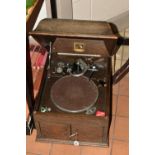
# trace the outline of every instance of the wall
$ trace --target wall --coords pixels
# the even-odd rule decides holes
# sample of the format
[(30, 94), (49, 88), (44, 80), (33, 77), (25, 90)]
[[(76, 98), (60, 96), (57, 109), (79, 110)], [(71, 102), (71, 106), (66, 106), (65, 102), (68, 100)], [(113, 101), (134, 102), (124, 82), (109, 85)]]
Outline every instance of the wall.
[(126, 12), (129, 8), (128, 0), (94, 0), (72, 0), (73, 6), (73, 18), (76, 19), (82, 19), (99, 20), (107, 20), (113, 17), (123, 13), (124, 12)]
[(125, 28), (128, 28), (129, 22), (129, 0), (109, 0), (111, 1), (103, 0), (56, 0), (57, 6), (57, 10), (58, 18), (68, 19), (72, 19), (90, 20), (94, 20), (107, 21), (112, 22), (118, 27), (119, 31), (121, 31)]
[(59, 18), (68, 19), (72, 19), (73, 17), (72, 2), (72, 0), (56, 0), (57, 8), (57, 17)]

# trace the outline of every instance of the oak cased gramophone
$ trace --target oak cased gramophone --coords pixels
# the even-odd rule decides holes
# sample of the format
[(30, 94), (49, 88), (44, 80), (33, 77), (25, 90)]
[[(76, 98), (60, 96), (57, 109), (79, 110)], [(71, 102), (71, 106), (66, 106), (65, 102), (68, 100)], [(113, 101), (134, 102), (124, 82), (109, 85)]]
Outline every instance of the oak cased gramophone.
[(48, 49), (48, 59), (46, 63), (44, 74), (42, 80), (41, 87), (37, 96), (33, 114), (34, 118), (35, 126), (37, 130), (37, 140), (78, 145), (108, 146), (110, 121), (111, 119), (112, 78), (111, 57), (117, 50), (117, 44), (119, 36), (113, 32), (110, 24), (106, 22), (85, 21), (75, 20), (51, 19), (43, 19), (34, 31), (30, 32), (30, 35), (43, 46)]

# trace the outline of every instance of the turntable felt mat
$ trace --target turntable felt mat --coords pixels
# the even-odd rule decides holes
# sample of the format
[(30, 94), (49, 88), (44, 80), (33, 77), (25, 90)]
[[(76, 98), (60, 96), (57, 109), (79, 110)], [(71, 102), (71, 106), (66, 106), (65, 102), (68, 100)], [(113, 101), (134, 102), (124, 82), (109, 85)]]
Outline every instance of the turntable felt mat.
[(94, 82), (91, 79), (90, 82), (88, 78), (84, 76), (78, 77), (68, 76), (66, 76), (62, 78), (58, 80), (57, 80), (51, 88), (51, 90), (50, 95), (51, 99), (55, 105), (56, 106), (60, 109), (64, 111), (71, 112), (80, 112), (84, 111), (88, 109), (95, 104), (96, 101), (98, 97), (98, 89)]

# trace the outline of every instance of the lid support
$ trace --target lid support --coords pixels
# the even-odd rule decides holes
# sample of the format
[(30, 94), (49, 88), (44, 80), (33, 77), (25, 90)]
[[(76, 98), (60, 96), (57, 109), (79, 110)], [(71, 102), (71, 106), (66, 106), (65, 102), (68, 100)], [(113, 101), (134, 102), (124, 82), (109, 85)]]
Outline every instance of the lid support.
[(51, 67), (51, 63), (52, 49), (52, 42), (48, 43), (50, 44), (49, 54), (48, 59), (49, 63), (48, 61), (48, 78), (51, 78), (51, 71), (50, 73)]

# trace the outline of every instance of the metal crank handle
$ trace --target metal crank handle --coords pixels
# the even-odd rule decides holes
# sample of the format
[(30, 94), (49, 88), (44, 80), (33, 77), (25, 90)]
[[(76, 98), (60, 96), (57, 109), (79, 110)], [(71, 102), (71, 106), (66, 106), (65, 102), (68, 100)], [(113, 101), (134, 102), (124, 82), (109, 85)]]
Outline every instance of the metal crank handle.
[(76, 132), (72, 134), (68, 137), (70, 138), (78, 135), (78, 133)]

